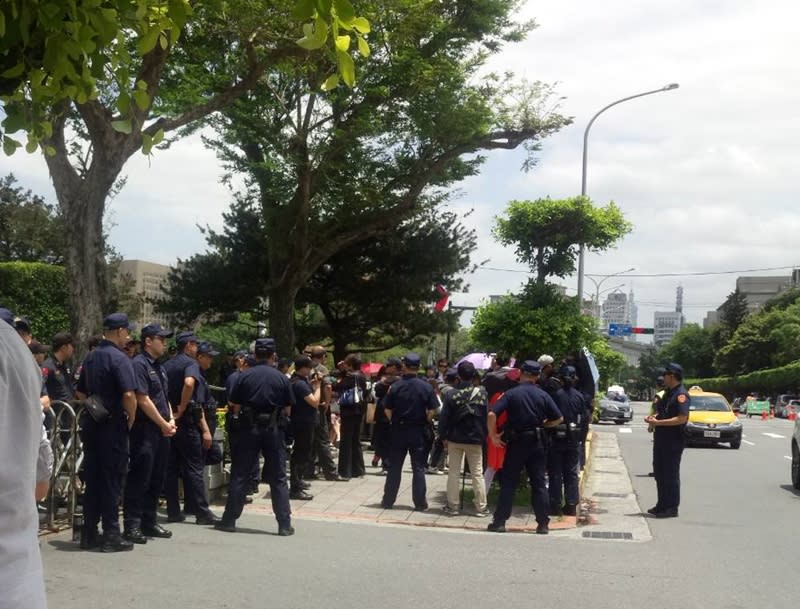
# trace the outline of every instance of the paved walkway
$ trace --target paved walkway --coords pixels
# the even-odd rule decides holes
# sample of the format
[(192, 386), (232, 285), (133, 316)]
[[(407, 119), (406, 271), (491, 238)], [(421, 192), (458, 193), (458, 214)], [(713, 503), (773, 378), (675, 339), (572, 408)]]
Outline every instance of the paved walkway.
[[(485, 530), (492, 517), (474, 517), (475, 510), (471, 502), (466, 502), (460, 515), (452, 516), (445, 514), (447, 475), (427, 474), (426, 478), (429, 509), (424, 512), (414, 511), (412, 502), (410, 460), (406, 459), (397, 500), (392, 510), (384, 510), (380, 504), (386, 477), (380, 474), (380, 467), (371, 467), (372, 452), (365, 449), (364, 454), (367, 473), (361, 478), (354, 478), (346, 482), (334, 482), (322, 480), (311, 481), (309, 491), (315, 498), (310, 501), (291, 501), (293, 519), (307, 519), (378, 523), (479, 530)], [(511, 517), (506, 523), (506, 529), (526, 532), (535, 530), (537, 524), (530, 507), (514, 506)], [(268, 485), (262, 483), (252, 504), (245, 506), (245, 513), (272, 514)], [(578, 518), (574, 517), (551, 518), (550, 530), (573, 529), (578, 525)], [(219, 500), (215, 509), (220, 515), (225, 500)], [(471, 479), (466, 479), (466, 488), (471, 490)]]

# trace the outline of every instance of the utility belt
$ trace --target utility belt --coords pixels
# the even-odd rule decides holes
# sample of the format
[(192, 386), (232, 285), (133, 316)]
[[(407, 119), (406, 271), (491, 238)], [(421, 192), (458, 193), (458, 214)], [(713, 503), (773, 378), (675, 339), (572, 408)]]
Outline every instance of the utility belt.
[(547, 434), (543, 428), (535, 428), (531, 430), (518, 431), (507, 427), (502, 433), (501, 439), (507, 444), (520, 443), (537, 443), (545, 444), (548, 438)]
[(552, 439), (560, 441), (580, 441), (580, 427), (575, 423), (562, 423), (549, 429), (550, 434)]
[(189, 401), (181, 419), (200, 427), (205, 413), (207, 421), (210, 416), (216, 417), (216, 408), (210, 404), (205, 406), (194, 401)]
[(428, 421), (423, 422), (407, 420), (400, 419), (396, 420), (391, 420), (392, 425), (397, 427), (404, 428), (423, 428), (429, 425)]
[(242, 408), (238, 414), (229, 414), (227, 419), (229, 431), (276, 429), (286, 427), (288, 423), (288, 418), (284, 416), (282, 408), (275, 408), (269, 412), (260, 411), (254, 408)]

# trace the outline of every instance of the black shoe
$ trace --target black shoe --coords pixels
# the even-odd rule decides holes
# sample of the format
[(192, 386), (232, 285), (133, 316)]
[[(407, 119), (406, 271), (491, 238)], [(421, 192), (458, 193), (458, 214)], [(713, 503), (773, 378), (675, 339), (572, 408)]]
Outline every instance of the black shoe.
[(98, 530), (90, 531), (81, 530), (80, 549), (85, 550), (90, 550), (99, 548), (101, 545), (101, 539), (97, 531)]
[(232, 533), (236, 532), (236, 528), (234, 523), (226, 523), (224, 520), (220, 520), (213, 525), (215, 529), (220, 531)]
[(281, 536), (290, 536), (294, 535), (295, 531), (295, 529), (290, 525), (287, 527), (279, 527), (278, 535)]
[(414, 507), (414, 511), (419, 512), (423, 512), (427, 511), (429, 507), (427, 503)]
[(164, 528), (157, 524), (153, 525), (155, 526), (149, 527), (143, 527), (141, 531), (145, 535), (149, 537), (167, 539), (172, 537), (172, 532)]
[(576, 516), (577, 514), (577, 506), (575, 505), (566, 504), (563, 509), (563, 515), (566, 516)]
[(183, 522), (187, 519), (186, 518), (183, 514), (180, 514), (176, 515), (168, 515), (167, 518), (167, 522), (170, 523), (178, 523)]
[(536, 529), (536, 534), (543, 535), (547, 535), (549, 532), (549, 528), (548, 524), (538, 524), (537, 528)]
[(649, 472), (648, 475), (650, 477), (655, 477), (655, 476), (654, 472)]
[(311, 484), (307, 482), (301, 480), (298, 486), (300, 486), (298, 487), (304, 490), (307, 490), (311, 488)]
[(506, 532), (506, 529), (503, 523), (491, 522), (487, 527), (487, 531), (491, 532), (502, 533)]
[(126, 551), (132, 550), (134, 546), (132, 542), (124, 539), (118, 534), (107, 536), (105, 537), (100, 548), (102, 552), (107, 553)]
[(560, 508), (550, 507), (548, 513), (549, 516), (558, 517), (562, 515), (561, 509)]
[(663, 518), (673, 518), (678, 517), (678, 508), (670, 508), (672, 509), (667, 509), (659, 511), (654, 514), (655, 517), (660, 519)]
[(389, 510), (393, 509), (393, 505), (385, 502), (381, 502), (381, 508), (385, 510)]
[(289, 498), (295, 500), (308, 501), (313, 499), (313, 495), (308, 493), (303, 490), (295, 491), (290, 493)]
[(134, 528), (126, 531), (123, 535), (124, 539), (130, 542), (137, 544), (147, 544), (147, 537), (143, 534), (142, 530), (138, 528)]
[(184, 516), (191, 516), (196, 515), (195, 511), (191, 509), (184, 508), (182, 512)]
[[(308, 475), (304, 475), (303, 478), (305, 480), (318, 480), (321, 478), (317, 475), (315, 474), (312, 474)], [(334, 479), (336, 478), (329, 478), (329, 475), (325, 475), (325, 480)]]
[(253, 502), (253, 497), (249, 495), (247, 495), (244, 500), (244, 504), (252, 504)]
[(653, 506), (655, 507), (652, 507), (645, 511), (649, 514), (654, 515), (661, 511), (659, 507), (657, 506)]
[(349, 478), (342, 477), (342, 476), (337, 473), (333, 474), (326, 474), (323, 478), (327, 481), (331, 481), (344, 482), (349, 481)]
[(196, 519), (196, 524), (204, 526), (208, 526), (211, 525), (215, 526), (221, 520), (211, 512), (210, 512), (202, 516), (198, 516)]

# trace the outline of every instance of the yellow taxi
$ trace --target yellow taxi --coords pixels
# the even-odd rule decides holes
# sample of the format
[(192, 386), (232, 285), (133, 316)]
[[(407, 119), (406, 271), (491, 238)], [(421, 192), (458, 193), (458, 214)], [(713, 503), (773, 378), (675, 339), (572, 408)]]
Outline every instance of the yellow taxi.
[(688, 391), (691, 398), (689, 420), (685, 428), (686, 444), (708, 444), (729, 443), (732, 449), (740, 449), (742, 434), (742, 424), (723, 395), (716, 393), (703, 391), (700, 386), (692, 386)]

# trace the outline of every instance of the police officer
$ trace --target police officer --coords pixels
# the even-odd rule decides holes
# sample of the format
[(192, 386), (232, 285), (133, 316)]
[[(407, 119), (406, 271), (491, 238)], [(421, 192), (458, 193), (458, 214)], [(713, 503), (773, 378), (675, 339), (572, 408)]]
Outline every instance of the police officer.
[(52, 401), (68, 402), (74, 399), (73, 378), (73, 372), (70, 366), (70, 361), (74, 353), (74, 343), (72, 335), (68, 332), (62, 332), (55, 335), (52, 342), (52, 356), (46, 359), (42, 365), (42, 369), (48, 394)]
[(235, 523), (242, 513), (246, 495), (250, 482), (250, 474), (260, 452), (264, 455), (265, 461), (264, 469), (270, 488), (272, 507), (278, 523), (280, 536), (289, 536), (295, 534), (291, 522), (291, 514), (285, 468), (286, 456), (283, 428), (286, 424), (286, 410), (292, 406), (291, 389), (288, 378), (269, 364), (275, 353), (275, 341), (270, 338), (260, 338), (255, 341), (255, 365), (242, 373), (231, 394), (228, 406), (233, 416), (230, 425), (230, 433), (232, 437), (232, 467), (229, 491), (222, 520), (214, 526), (220, 531), (235, 532)]
[[(487, 419), (490, 438), (495, 446), (507, 446), (499, 498), (492, 523), (486, 528), (493, 532), (505, 532), (505, 522), (510, 517), (513, 498), (522, 468), (526, 469), (529, 477), (533, 505), (538, 525), (536, 531), (539, 535), (549, 533), (548, 494), (545, 479), (546, 457), (547, 449), (544, 428), (554, 427), (562, 422), (563, 418), (552, 398), (536, 384), (540, 374), (539, 362), (528, 360), (522, 364), (520, 372), (520, 384), (503, 395), (489, 411)], [(497, 418), (504, 412), (509, 413), (502, 439), (496, 427)]]
[(426, 466), (425, 441), (425, 429), (430, 423), (439, 404), (432, 386), (417, 376), (421, 360), (417, 353), (408, 353), (403, 358), (402, 378), (391, 385), (383, 401), (385, 413), (391, 424), (391, 445), (389, 467), (381, 504), (384, 509), (392, 509), (396, 500), (401, 480), (401, 474), (406, 455), (410, 455), (412, 470), (412, 496), (416, 512), (427, 510), (425, 471)]
[(576, 516), (579, 499), (578, 477), (579, 471), (579, 451), (581, 431), (585, 414), (585, 402), (583, 396), (574, 386), (577, 381), (577, 375), (574, 366), (562, 366), (558, 373), (560, 387), (556, 391), (553, 397), (556, 404), (563, 417), (563, 422), (551, 430), (551, 442), (548, 453), (547, 471), (548, 475), (548, 487), (550, 499), (550, 515), (561, 515), (562, 498), (564, 499), (563, 516)]
[(386, 476), (389, 467), (391, 447), (391, 427), (390, 422), (385, 413), (384, 404), (386, 396), (391, 386), (400, 378), (399, 374), (402, 364), (399, 358), (391, 357), (385, 362), (384, 374), (374, 386), (374, 392), (376, 401), (375, 422), (372, 441), (375, 452), (372, 464), (377, 467), (379, 459), (382, 467), (381, 474)]
[(173, 534), (157, 524), (157, 504), (165, 478), (170, 446), (169, 438), (175, 434), (176, 428), (167, 396), (167, 376), (159, 360), (166, 350), (166, 338), (172, 337), (173, 333), (158, 324), (149, 324), (141, 330), (142, 352), (133, 358), (133, 366), (136, 382), (137, 415), (130, 431), (130, 462), (124, 494), (123, 505), (125, 531), (124, 538), (134, 543), (145, 544), (148, 537), (169, 538)]
[(309, 378), (312, 368), (311, 358), (302, 355), (294, 361), (294, 372), (290, 379), (293, 394), (294, 402), (291, 412), (291, 428), (294, 441), (291, 456), (290, 469), (291, 473), (290, 477), (291, 485), (290, 498), (297, 500), (310, 500), (314, 497), (306, 491), (306, 483), (302, 479), (312, 455), (314, 429), (316, 424), (316, 419), (319, 415), (318, 411), (321, 389), (321, 379), (315, 376)]
[(679, 364), (671, 363), (665, 367), (663, 375), (666, 392), (663, 398), (657, 402), (657, 414), (648, 416), (645, 420), (648, 424), (654, 426), (654, 470), (657, 487), (658, 500), (655, 506), (646, 511), (658, 518), (666, 518), (677, 517), (680, 500), (680, 464), (685, 443), (684, 430), (689, 417), (690, 397), (682, 383), (683, 369)]
[[(83, 416), (81, 433), (84, 451), (84, 518), (80, 544), (82, 549), (92, 549), (99, 546), (104, 553), (131, 550), (134, 545), (121, 537), (118, 514), (122, 481), (128, 466), (128, 431), (136, 417), (135, 377), (131, 361), (122, 350), (129, 337), (130, 324), (127, 315), (115, 312), (104, 319), (104, 337), (95, 350), (85, 358), (76, 393), (81, 400), (91, 396), (100, 401), (109, 416), (96, 420), (87, 414)], [(98, 539), (97, 526), (102, 517), (103, 540)]]
[(209, 510), (203, 475), (205, 462), (204, 451), (211, 447), (212, 437), (201, 404), (196, 401), (196, 392), (204, 381), (196, 358), (199, 344), (197, 337), (191, 332), (182, 332), (176, 336), (179, 353), (164, 364), (164, 369), (167, 375), (168, 395), (178, 429), (172, 441), (165, 491), (167, 502), (168, 522), (182, 522), (186, 517), (181, 513), (178, 495), (178, 474), (182, 477), (186, 507), (195, 515), (197, 525), (215, 524), (219, 519)]

